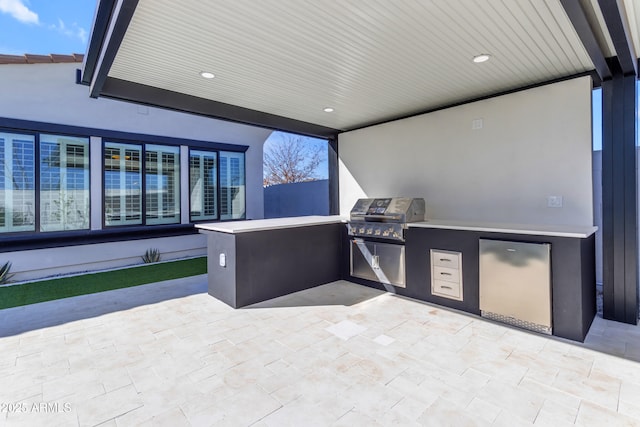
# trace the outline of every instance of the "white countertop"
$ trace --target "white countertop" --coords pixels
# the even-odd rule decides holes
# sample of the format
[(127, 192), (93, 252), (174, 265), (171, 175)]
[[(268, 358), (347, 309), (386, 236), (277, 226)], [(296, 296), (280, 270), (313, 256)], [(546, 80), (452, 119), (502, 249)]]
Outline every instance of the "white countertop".
[(233, 234), (238, 233), (301, 227), (328, 224), (344, 222), (346, 219), (338, 215), (332, 216), (307, 216), (267, 219), (249, 220), (225, 222), (197, 224), (194, 226), (202, 232), (221, 232)]
[(428, 220), (428, 221), (409, 223), (408, 227), (430, 228), (490, 232), (506, 233), (530, 235), (539, 235), (561, 237), (586, 238), (590, 236), (597, 231), (597, 227), (593, 226), (550, 225), (513, 224), (464, 221), (438, 220)]

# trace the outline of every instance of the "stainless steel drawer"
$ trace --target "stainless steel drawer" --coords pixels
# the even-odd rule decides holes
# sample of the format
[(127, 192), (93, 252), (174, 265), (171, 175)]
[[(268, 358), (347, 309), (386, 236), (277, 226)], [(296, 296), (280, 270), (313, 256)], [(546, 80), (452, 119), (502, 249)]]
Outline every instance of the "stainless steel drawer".
[(448, 297), (456, 299), (461, 299), (462, 294), (461, 290), (462, 290), (460, 283), (455, 283), (447, 281), (437, 280), (437, 279), (432, 282), (432, 294), (440, 296)]
[(430, 251), (431, 271), (431, 293), (436, 296), (463, 301), (462, 253), (458, 252), (443, 250), (433, 249)]
[(443, 267), (458, 269), (459, 267), (459, 253), (432, 250), (432, 255), (433, 265)]
[(460, 282), (460, 271), (456, 268), (450, 268), (437, 266), (433, 266), (433, 274), (434, 280), (442, 280), (456, 283)]

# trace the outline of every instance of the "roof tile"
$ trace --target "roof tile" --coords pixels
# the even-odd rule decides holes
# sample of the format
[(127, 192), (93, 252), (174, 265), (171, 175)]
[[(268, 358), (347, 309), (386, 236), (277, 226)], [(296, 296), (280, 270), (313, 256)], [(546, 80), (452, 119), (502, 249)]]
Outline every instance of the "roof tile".
[(0, 64), (26, 64), (49, 63), (79, 63), (83, 61), (84, 55), (80, 54), (63, 55), (59, 54), (41, 55), (28, 54), (20, 55), (12, 55), (0, 54)]

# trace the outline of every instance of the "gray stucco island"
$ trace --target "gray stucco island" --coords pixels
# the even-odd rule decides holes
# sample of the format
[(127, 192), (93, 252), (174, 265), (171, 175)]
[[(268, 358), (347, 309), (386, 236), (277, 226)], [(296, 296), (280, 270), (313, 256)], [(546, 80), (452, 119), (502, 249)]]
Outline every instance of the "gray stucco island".
[(341, 275), (340, 229), (343, 218), (339, 216), (309, 216), (305, 217), (252, 220), (205, 224), (196, 225), (200, 232), (207, 235), (208, 275), (208, 290), (209, 294), (234, 308), (245, 306), (334, 281), (339, 280)]
[[(551, 248), (551, 292), (553, 335), (583, 342), (596, 314), (595, 263), (595, 234), (597, 227), (592, 226), (512, 224), (460, 221), (445, 221), (434, 220), (411, 224), (407, 237), (407, 267), (408, 275), (407, 297), (417, 292), (423, 300), (480, 315), (479, 241), (483, 239), (505, 241), (549, 244)], [(463, 253), (463, 265), (464, 301), (456, 301), (433, 295), (430, 291), (429, 259), (426, 255), (431, 249), (444, 249)]]

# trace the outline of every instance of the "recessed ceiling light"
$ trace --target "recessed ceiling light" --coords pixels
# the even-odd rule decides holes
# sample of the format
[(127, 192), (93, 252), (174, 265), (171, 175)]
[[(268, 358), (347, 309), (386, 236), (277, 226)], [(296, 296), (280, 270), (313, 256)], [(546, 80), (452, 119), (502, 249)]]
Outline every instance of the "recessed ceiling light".
[(487, 54), (481, 54), (473, 57), (473, 62), (476, 63), (482, 63), (488, 61), (491, 57), (491, 55)]
[(200, 71), (200, 76), (207, 79), (212, 79), (216, 76), (214, 74), (210, 72), (202, 71), (201, 73)]
[(334, 109), (330, 107), (327, 107), (322, 110), (325, 112), (330, 113), (334, 111)]

